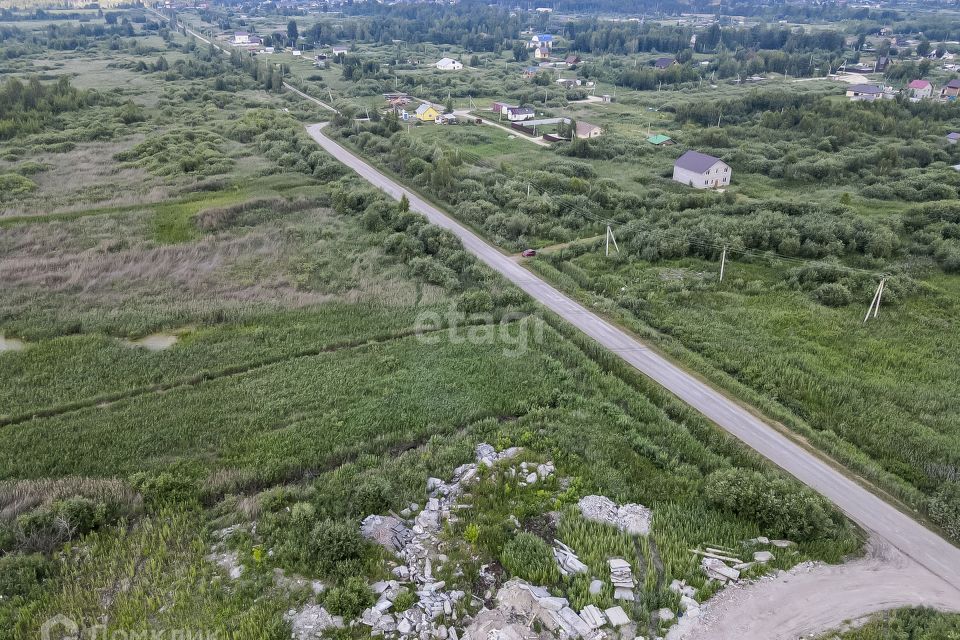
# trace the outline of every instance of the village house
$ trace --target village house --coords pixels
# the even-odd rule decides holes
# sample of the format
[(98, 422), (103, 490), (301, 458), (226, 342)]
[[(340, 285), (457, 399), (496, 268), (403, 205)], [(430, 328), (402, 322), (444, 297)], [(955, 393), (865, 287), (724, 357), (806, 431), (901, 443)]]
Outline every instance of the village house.
[(415, 117), (422, 122), (435, 122), (440, 114), (431, 104), (423, 103), (415, 110)]
[(542, 47), (549, 49), (553, 49), (554, 41), (553, 35), (549, 34), (538, 34), (533, 36), (527, 44), (527, 49), (538, 49)]
[(956, 79), (952, 79), (946, 84), (941, 91), (941, 96), (948, 99), (956, 99), (959, 94), (960, 96), (960, 80)]
[(463, 64), (456, 60), (446, 57), (444, 57), (435, 64), (436, 68), (440, 70), (447, 71), (455, 71), (463, 69)]
[(246, 32), (235, 32), (231, 44), (240, 46), (250, 44), (250, 35)]
[(879, 56), (875, 62), (873, 71), (877, 73), (882, 73), (886, 70), (890, 63), (890, 60), (888, 56)]
[(930, 82), (920, 79), (911, 81), (908, 85), (908, 88), (911, 98), (917, 100), (929, 98), (932, 96), (933, 87)]
[(332, 56), (335, 58), (339, 58), (346, 55), (349, 50), (347, 47), (341, 46), (332, 46)]
[(718, 158), (692, 150), (685, 153), (674, 163), (673, 180), (680, 183), (700, 189), (723, 187), (729, 185), (731, 177), (731, 170), (729, 166)]
[(654, 67), (659, 70), (667, 69), (674, 64), (676, 64), (676, 60), (674, 58), (666, 57), (661, 57), (656, 59), (653, 63)]
[(539, 67), (532, 66), (528, 66), (523, 70), (522, 74), (525, 79), (529, 79), (535, 77), (540, 70)]
[(602, 127), (581, 121), (576, 121), (576, 137), (579, 138), (587, 138), (586, 139), (599, 137), (603, 132)]
[(530, 107), (507, 107), (506, 114), (509, 121), (514, 122), (518, 122), (528, 120), (535, 117), (535, 110)]
[(946, 138), (950, 144), (957, 144), (958, 140), (960, 140), (960, 133), (956, 132), (950, 132), (946, 137)]
[(581, 58), (577, 55), (571, 54), (565, 58), (564, 63), (569, 67), (575, 66), (581, 62)]
[(874, 101), (882, 98), (884, 93), (883, 88), (875, 85), (861, 84), (854, 84), (849, 86), (846, 92), (846, 96), (852, 101)]
[(550, 49), (544, 46), (535, 49), (534, 56), (535, 60), (546, 61), (550, 59)]

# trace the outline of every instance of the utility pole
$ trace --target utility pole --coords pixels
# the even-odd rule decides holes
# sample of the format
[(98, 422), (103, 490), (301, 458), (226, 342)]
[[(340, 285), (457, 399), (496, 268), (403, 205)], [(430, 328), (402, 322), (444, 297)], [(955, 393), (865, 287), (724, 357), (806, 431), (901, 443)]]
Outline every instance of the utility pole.
[(718, 283), (719, 281), (721, 284), (724, 276), (726, 255), (727, 253), (727, 248), (728, 247), (724, 246), (721, 259), (721, 263), (719, 277)]
[(609, 251), (610, 245), (611, 239), (618, 254), (620, 252), (619, 248), (617, 244), (612, 230), (609, 224), (608, 226), (607, 224), (605, 241), (606, 245), (606, 256), (610, 255)]
[(878, 314), (880, 303), (885, 286), (886, 278), (884, 277), (881, 279), (870, 306), (864, 318), (863, 323), (865, 324), (871, 317), (876, 318)]

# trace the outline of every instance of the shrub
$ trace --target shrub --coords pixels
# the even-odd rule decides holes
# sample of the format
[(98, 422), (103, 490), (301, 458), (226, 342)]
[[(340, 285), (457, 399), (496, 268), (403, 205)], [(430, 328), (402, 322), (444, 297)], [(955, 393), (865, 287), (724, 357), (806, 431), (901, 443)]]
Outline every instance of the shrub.
[(13, 173), (0, 174), (0, 201), (24, 195), (36, 189), (37, 185), (31, 180), (21, 175)]
[(316, 523), (310, 532), (309, 549), (311, 562), (316, 570), (323, 575), (330, 575), (348, 566), (356, 566), (362, 559), (366, 550), (366, 544), (354, 523), (350, 521), (323, 520)]
[(550, 547), (541, 539), (533, 534), (526, 532), (522, 532), (504, 545), (501, 555), (501, 562), (505, 569), (514, 575), (536, 584), (544, 585), (553, 583), (559, 580), (560, 575)]
[(17, 596), (27, 596), (36, 590), (42, 582), (52, 575), (54, 570), (54, 563), (39, 554), (15, 554), (0, 557), (0, 597), (11, 598)]
[(757, 523), (765, 534), (798, 541), (834, 537), (840, 530), (840, 519), (823, 498), (798, 484), (783, 478), (767, 476), (761, 473), (737, 469), (723, 469), (710, 474), (705, 481), (704, 493), (708, 500), (716, 506)]
[(935, 495), (929, 501), (928, 510), (930, 517), (935, 523), (946, 531), (949, 536), (956, 540), (960, 540), (960, 483), (952, 482), (945, 482)]
[(852, 295), (848, 288), (842, 284), (838, 283), (825, 283), (817, 288), (813, 293), (814, 298), (820, 303), (827, 306), (834, 307), (847, 306), (852, 300)]
[(162, 472), (157, 474), (139, 473), (131, 477), (131, 484), (143, 497), (145, 503), (152, 508), (156, 509), (162, 506), (177, 504), (186, 504), (196, 502), (198, 498), (198, 489), (193, 481), (182, 476), (176, 476), (168, 472)]
[(373, 592), (369, 588), (364, 578), (357, 576), (349, 578), (342, 584), (329, 590), (324, 599), (324, 604), (327, 610), (334, 615), (342, 616), (346, 619), (352, 619), (358, 617), (367, 608), (374, 604), (375, 600)]

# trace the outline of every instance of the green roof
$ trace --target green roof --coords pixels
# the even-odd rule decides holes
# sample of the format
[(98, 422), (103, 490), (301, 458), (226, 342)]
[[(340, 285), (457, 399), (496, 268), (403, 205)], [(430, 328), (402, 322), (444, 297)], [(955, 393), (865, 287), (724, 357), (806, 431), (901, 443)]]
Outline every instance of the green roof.
[(666, 142), (671, 141), (671, 137), (661, 134), (657, 134), (647, 138), (647, 141), (653, 144), (657, 145), (662, 144)]

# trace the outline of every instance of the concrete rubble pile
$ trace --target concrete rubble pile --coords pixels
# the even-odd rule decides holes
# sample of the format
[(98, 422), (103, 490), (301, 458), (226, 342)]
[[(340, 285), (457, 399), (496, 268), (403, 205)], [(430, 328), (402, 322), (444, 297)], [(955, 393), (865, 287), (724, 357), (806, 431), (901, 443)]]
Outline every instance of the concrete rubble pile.
[(493, 638), (504, 640), (526, 640), (538, 637), (536, 633), (531, 632), (530, 627), (538, 625), (555, 637), (565, 639), (601, 640), (609, 636), (601, 628), (607, 625), (618, 627), (629, 624), (630, 620), (620, 606), (603, 611), (593, 605), (588, 605), (578, 614), (570, 605), (566, 598), (553, 596), (545, 589), (531, 584), (519, 578), (513, 578), (501, 587), (497, 595), (497, 608), (480, 611), (465, 633), (464, 640), (486, 640)]
[(618, 600), (633, 601), (634, 597), (633, 591), (635, 583), (629, 562), (621, 558), (608, 559), (611, 575), (611, 581), (614, 587), (614, 598)]
[[(445, 522), (457, 522), (457, 512), (471, 507), (458, 501), (466, 486), (477, 479), (480, 465), (492, 467), (498, 462), (516, 457), (523, 450), (517, 447), (498, 452), (490, 445), (483, 443), (476, 447), (476, 462), (462, 465), (455, 469), (450, 483), (434, 477), (427, 480), (428, 501), (421, 511), (418, 504), (412, 504), (401, 512), (406, 521), (394, 515), (386, 516), (370, 515), (361, 522), (361, 532), (365, 538), (377, 542), (397, 555), (402, 563), (392, 568), (393, 580), (375, 583), (372, 588), (378, 597), (377, 604), (363, 612), (359, 622), (370, 627), (372, 636), (435, 638), (441, 640), (460, 640), (458, 630), (470, 620), (458, 619), (457, 605), (466, 595), (462, 590), (447, 591), (445, 582), (434, 577), (434, 569), (447, 561), (439, 535)], [(406, 611), (395, 613), (391, 611), (394, 601), (405, 587), (414, 590), (418, 601)], [(545, 478), (554, 471), (552, 463), (538, 466), (537, 478)], [(448, 624), (440, 624), (441, 616)]]
[(329, 627), (340, 628), (344, 627), (342, 618), (330, 615), (321, 605), (309, 604), (300, 610), (289, 610), (283, 618), (291, 624), (292, 638), (299, 640), (312, 640), (320, 637)]
[(554, 539), (555, 546), (553, 549), (553, 553), (558, 563), (559, 569), (562, 575), (566, 576), (579, 574), (587, 572), (588, 568), (577, 556), (572, 549), (558, 540)]
[(603, 496), (591, 495), (582, 498), (579, 502), (579, 507), (582, 514), (588, 520), (609, 524), (631, 535), (640, 535), (645, 536), (649, 534), (652, 517), (652, 513), (650, 509), (639, 504), (630, 503), (619, 506), (611, 500)]

